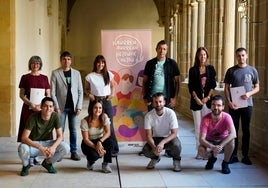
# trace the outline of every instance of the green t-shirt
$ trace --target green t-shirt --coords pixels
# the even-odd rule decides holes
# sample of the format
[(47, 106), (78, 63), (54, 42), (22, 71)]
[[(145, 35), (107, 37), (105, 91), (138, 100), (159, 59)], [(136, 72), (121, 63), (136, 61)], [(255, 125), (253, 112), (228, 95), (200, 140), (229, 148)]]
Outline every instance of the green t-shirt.
[(51, 118), (47, 121), (43, 120), (41, 117), (41, 112), (37, 112), (30, 116), (26, 124), (25, 130), (26, 129), (31, 131), (29, 138), (34, 141), (42, 141), (51, 140), (53, 135), (53, 130), (56, 129), (61, 128), (60, 120), (58, 115), (55, 111), (51, 114)]

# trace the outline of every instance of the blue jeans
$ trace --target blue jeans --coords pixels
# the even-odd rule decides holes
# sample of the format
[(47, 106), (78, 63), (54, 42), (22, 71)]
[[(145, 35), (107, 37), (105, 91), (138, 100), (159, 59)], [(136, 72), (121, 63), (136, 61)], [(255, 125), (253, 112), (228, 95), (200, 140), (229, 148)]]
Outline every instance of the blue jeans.
[(229, 112), (233, 120), (236, 131), (237, 136), (235, 139), (235, 148), (233, 154), (233, 155), (237, 155), (238, 145), (238, 141), (239, 123), (241, 117), (242, 133), (242, 155), (245, 157), (247, 157), (249, 152), (250, 138), (250, 124), (252, 113), (252, 106), (249, 106), (245, 108), (236, 109), (238, 110), (229, 109)]
[(67, 115), (68, 117), (69, 132), (70, 146), (70, 152), (73, 153), (77, 151), (77, 133), (76, 129), (77, 117), (76, 113), (74, 112), (72, 108), (65, 108), (63, 112), (61, 114), (61, 118), (62, 130), (64, 133), (66, 120)]
[[(43, 154), (41, 151), (34, 147), (32, 147), (26, 144), (21, 143), (18, 148), (18, 152), (19, 156), (22, 161), (23, 166), (28, 166), (30, 157), (35, 157), (44, 155)], [(67, 143), (63, 142), (61, 142), (57, 147), (54, 155), (49, 159), (52, 164), (59, 160), (60, 159), (65, 155), (69, 153), (70, 149), (70, 148)], [(33, 141), (36, 143), (44, 147), (49, 147), (53, 145), (55, 141), (56, 140), (49, 140), (45, 141)]]
[[(110, 136), (112, 144), (112, 154), (117, 154), (119, 152), (119, 148), (118, 143), (116, 138), (115, 133), (113, 122), (113, 110), (111, 101), (106, 99), (103, 99), (102, 101), (103, 105), (103, 109), (104, 113), (106, 113), (110, 119), (111, 122), (110, 127), (111, 134)], [(90, 101), (89, 102), (90, 104)]]

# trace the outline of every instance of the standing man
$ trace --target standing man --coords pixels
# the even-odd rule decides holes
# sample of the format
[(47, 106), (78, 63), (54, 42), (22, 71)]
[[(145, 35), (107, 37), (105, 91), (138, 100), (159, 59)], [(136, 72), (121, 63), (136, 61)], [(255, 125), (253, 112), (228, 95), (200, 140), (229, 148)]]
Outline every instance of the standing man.
[(72, 59), (72, 55), (68, 51), (64, 51), (60, 57), (61, 67), (57, 69), (52, 72), (51, 81), (51, 95), (55, 103), (55, 110), (61, 117), (62, 129), (64, 133), (66, 118), (68, 115), (69, 133), (70, 143), (71, 159), (77, 161), (81, 160), (81, 159), (77, 152), (77, 130), (76, 132), (77, 117), (80, 113), (82, 109), (83, 97), (83, 89), (80, 72), (72, 68), (71, 67)]
[[(30, 116), (27, 122), (21, 138), (22, 143), (19, 145), (18, 150), (19, 156), (22, 161), (23, 165), (20, 175), (22, 176), (26, 176), (29, 174), (29, 170), (31, 166), (29, 162), (30, 157), (45, 156), (45, 158), (42, 163), (42, 166), (50, 173), (54, 173), (58, 172), (54, 169), (53, 164), (60, 159), (66, 154), (69, 153), (70, 148), (68, 144), (62, 141), (63, 139), (62, 130), (59, 117), (54, 111), (54, 103), (51, 97), (45, 97), (41, 102), (41, 111), (39, 111)], [(51, 139), (54, 129), (56, 130), (56, 140)]]
[[(252, 163), (248, 155), (249, 151), (250, 139), (250, 119), (251, 121), (253, 103), (252, 96), (259, 92), (259, 79), (257, 70), (253, 67), (247, 64), (248, 55), (246, 48), (238, 48), (236, 51), (236, 58), (238, 63), (232, 67), (228, 69), (225, 75), (225, 81), (224, 79), (225, 86), (224, 91), (229, 107), (229, 112), (233, 119), (236, 130), (237, 136), (238, 134), (239, 126), (239, 122), (241, 117), (242, 131), (243, 135), (242, 136), (242, 154), (243, 158), (242, 158), (241, 162), (247, 165), (251, 165)], [(243, 108), (237, 108), (237, 104), (233, 102), (231, 97), (230, 90), (231, 87), (238, 87), (240, 86), (244, 86), (246, 94), (240, 96), (242, 100), (247, 100), (248, 106)], [(238, 151), (238, 136), (235, 140), (235, 147), (230, 163), (238, 162), (237, 149)]]
[(198, 150), (201, 156), (206, 156), (207, 150), (211, 151), (211, 155), (205, 167), (205, 169), (209, 170), (213, 168), (215, 163), (217, 159), (217, 155), (222, 151), (224, 151), (224, 159), (222, 162), (222, 173), (226, 174), (230, 174), (231, 172), (228, 165), (234, 148), (234, 140), (236, 137), (236, 133), (232, 118), (227, 112), (223, 112), (224, 108), (224, 101), (223, 97), (219, 95), (212, 96), (211, 112), (206, 115), (201, 119), (200, 132), (200, 144)]
[(151, 104), (152, 100), (152, 95), (158, 92), (163, 92), (166, 102), (166, 106), (173, 109), (176, 105), (177, 98), (179, 90), (180, 81), (179, 78), (180, 72), (177, 63), (172, 59), (165, 57), (168, 51), (168, 47), (167, 43), (162, 39), (156, 46), (156, 50), (157, 56), (146, 63), (144, 71), (142, 90), (143, 99), (148, 106), (148, 111), (153, 108)]
[[(166, 57), (168, 51), (168, 47), (167, 43), (163, 40), (162, 40), (157, 43), (156, 50), (157, 56), (147, 62), (145, 66), (143, 79), (142, 90), (142, 94), (144, 101), (147, 106), (149, 111), (153, 109), (152, 102), (152, 95), (158, 92), (163, 93), (165, 98), (165, 105), (170, 108), (174, 109), (176, 105), (177, 98), (179, 91), (180, 80), (179, 78), (180, 72), (177, 63), (172, 59)], [(167, 149), (165, 156), (171, 157)], [(144, 154), (141, 151), (139, 154), (140, 155)]]
[(152, 97), (152, 104), (154, 109), (148, 112), (145, 116), (145, 120), (144, 125), (146, 132), (147, 143), (144, 146), (142, 151), (146, 157), (151, 158), (151, 161), (147, 164), (147, 169), (153, 169), (160, 160), (160, 155), (163, 149), (169, 149), (170, 155), (173, 159), (173, 171), (177, 172), (181, 171), (181, 167), (180, 163), (181, 159), (181, 142), (177, 136), (178, 130), (178, 123), (177, 118), (175, 113), (172, 109), (165, 107), (165, 99), (163, 93), (155, 93)]

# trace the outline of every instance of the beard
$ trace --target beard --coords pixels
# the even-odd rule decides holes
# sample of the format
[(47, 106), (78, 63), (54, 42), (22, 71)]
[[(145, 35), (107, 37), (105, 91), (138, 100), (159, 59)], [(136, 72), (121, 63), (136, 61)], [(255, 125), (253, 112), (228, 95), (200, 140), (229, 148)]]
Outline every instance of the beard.
[(164, 107), (165, 106), (156, 106), (155, 109), (157, 112), (162, 111)]

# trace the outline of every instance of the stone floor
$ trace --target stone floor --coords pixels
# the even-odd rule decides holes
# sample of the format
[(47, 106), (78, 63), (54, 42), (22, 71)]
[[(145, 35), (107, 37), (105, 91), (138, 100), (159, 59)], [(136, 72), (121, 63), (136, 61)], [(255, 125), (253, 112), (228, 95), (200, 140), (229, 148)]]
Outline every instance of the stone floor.
[[(241, 163), (237, 163), (230, 165), (231, 170), (231, 174), (225, 175), (220, 172), (223, 155), (219, 156), (213, 170), (205, 170), (204, 167), (207, 161), (203, 160), (197, 160), (194, 158), (196, 153), (195, 148), (195, 142), (192, 123), (191, 121), (179, 115), (179, 134), (182, 144), (182, 159), (181, 163), (182, 167), (182, 172), (172, 172), (172, 159), (163, 156), (161, 160), (152, 171), (145, 168), (149, 160), (143, 156), (138, 156), (137, 152), (130, 151), (119, 153), (118, 160), (119, 171), (118, 172), (115, 157), (111, 165), (113, 172), (109, 174), (105, 174), (100, 171), (101, 165), (101, 160), (98, 160), (93, 171), (86, 170), (86, 159), (83, 155), (79, 146), (79, 152), (82, 157), (81, 161), (71, 161), (68, 156), (54, 165), (58, 172), (57, 174), (48, 174), (46, 170), (41, 166), (35, 166), (30, 169), (30, 174), (24, 178), (19, 175), (22, 165), (17, 153), (17, 148), (18, 144), (15, 137), (0, 137), (0, 187), (40, 188), (44, 187), (49, 188), (57, 187), (68, 188), (82, 187), (97, 188), (111, 188), (120, 187), (120, 183), (122, 188), (177, 188), (181, 187), (194, 188), (200, 187), (205, 188), (215, 188), (254, 187), (268, 187), (268, 167), (258, 161), (252, 157), (253, 165), (248, 166)], [(78, 142), (80, 147), (81, 137), (80, 130), (78, 127)], [(68, 137), (68, 133), (66, 130), (65, 137)]]

